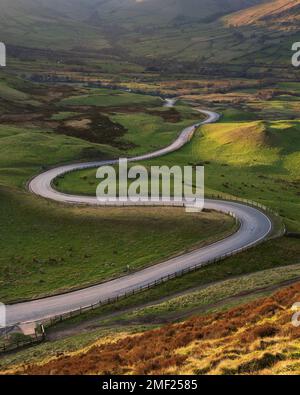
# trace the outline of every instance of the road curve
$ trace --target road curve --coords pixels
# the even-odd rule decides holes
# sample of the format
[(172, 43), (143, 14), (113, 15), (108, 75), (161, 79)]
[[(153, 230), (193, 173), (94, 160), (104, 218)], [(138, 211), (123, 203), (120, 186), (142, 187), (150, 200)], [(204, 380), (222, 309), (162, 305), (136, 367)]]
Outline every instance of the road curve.
[[(227, 213), (232, 211), (239, 220), (241, 225), (238, 231), (229, 237), (213, 244), (171, 259), (117, 279), (83, 289), (59, 295), (7, 306), (7, 326), (20, 323), (38, 321), (103, 301), (136, 289), (184, 269), (203, 264), (210, 260), (219, 258), (225, 254), (235, 252), (250, 246), (266, 238), (271, 231), (272, 224), (269, 218), (262, 212), (252, 207), (236, 202), (213, 200), (205, 200), (205, 208)], [(56, 191), (52, 186), (53, 179), (71, 171), (117, 163), (118, 159), (109, 161), (93, 162), (61, 166), (47, 171), (32, 179), (29, 185), (29, 190), (38, 196), (64, 203), (75, 204), (102, 205), (95, 197), (69, 195)], [(219, 115), (213, 112), (204, 110), (198, 110), (207, 116), (206, 120), (183, 130), (179, 136), (170, 146), (154, 152), (129, 159), (129, 161), (140, 161), (165, 155), (179, 149), (191, 139), (196, 129), (201, 125), (215, 122), (219, 119)], [(177, 205), (172, 202), (164, 202), (163, 205)]]
[[(98, 161), (93, 162), (81, 163), (66, 165), (54, 168), (43, 173), (33, 178), (29, 184), (29, 190), (33, 193), (39, 196), (60, 202), (74, 204), (103, 205), (102, 201), (98, 201), (96, 197), (79, 196), (66, 194), (59, 192), (52, 187), (52, 183), (54, 179), (69, 172), (90, 168), (96, 168), (101, 166), (117, 164), (119, 159), (114, 160)], [(128, 159), (128, 161), (133, 162), (141, 161), (160, 157), (180, 149), (182, 147), (192, 138), (195, 131), (200, 125), (216, 122), (220, 117), (219, 114), (205, 110), (198, 111), (206, 115), (206, 120), (186, 128), (182, 131), (176, 140), (169, 146), (159, 150), (139, 156)], [(167, 204), (170, 205), (171, 202)]]

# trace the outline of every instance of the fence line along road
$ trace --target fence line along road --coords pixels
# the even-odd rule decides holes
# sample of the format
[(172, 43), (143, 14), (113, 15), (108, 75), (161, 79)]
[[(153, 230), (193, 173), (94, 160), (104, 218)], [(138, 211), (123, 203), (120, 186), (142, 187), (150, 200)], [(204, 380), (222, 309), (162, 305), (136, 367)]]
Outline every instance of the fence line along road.
[[(48, 328), (66, 320), (70, 319), (101, 307), (116, 303), (121, 300), (148, 290), (173, 279), (181, 277), (185, 275), (196, 271), (203, 267), (220, 262), (226, 259), (248, 250), (262, 243), (263, 239), (251, 245), (223, 255), (218, 258), (207, 261), (179, 271), (172, 274), (170, 274), (131, 291), (130, 292), (126, 292), (115, 297), (100, 301), (96, 303), (73, 310), (69, 312), (52, 317), (43, 321), (44, 326)], [(280, 217), (276, 212), (261, 204), (251, 200), (241, 199), (230, 197), (231, 200), (238, 201), (271, 213), (275, 216)], [(286, 229), (284, 223), (282, 222), (278, 233), (275, 237), (280, 237), (286, 233)], [(228, 212), (227, 214), (234, 218), (238, 224), (240, 222), (234, 213)], [(211, 199), (223, 199), (223, 196), (219, 195), (216, 196), (212, 195)], [(226, 200), (230, 200), (228, 196)]]

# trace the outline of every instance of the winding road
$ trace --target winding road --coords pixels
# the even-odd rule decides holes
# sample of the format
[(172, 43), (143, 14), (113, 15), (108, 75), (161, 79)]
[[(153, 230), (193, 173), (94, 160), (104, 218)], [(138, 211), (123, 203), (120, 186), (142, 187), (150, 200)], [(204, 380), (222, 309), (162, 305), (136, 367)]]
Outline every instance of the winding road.
[[(7, 325), (29, 322), (38, 322), (50, 317), (62, 314), (106, 300), (136, 289), (184, 269), (203, 264), (210, 260), (216, 259), (228, 253), (236, 252), (264, 240), (272, 230), (271, 220), (261, 210), (236, 202), (207, 199), (204, 207), (226, 213), (233, 212), (240, 222), (240, 228), (235, 234), (213, 244), (171, 259), (117, 279), (83, 289), (63, 294), (7, 306)], [(29, 184), (29, 190), (36, 195), (59, 202), (71, 204), (82, 204), (99, 206), (103, 204), (95, 197), (69, 195), (56, 191), (52, 185), (55, 178), (72, 171), (118, 163), (118, 159), (109, 161), (93, 162), (61, 166), (47, 171), (33, 178)], [(213, 112), (204, 110), (197, 110), (207, 116), (206, 120), (183, 130), (179, 136), (170, 146), (154, 152), (128, 159), (132, 162), (155, 158), (176, 151), (186, 144), (192, 137), (198, 126), (218, 121), (219, 115)], [(179, 205), (172, 201), (163, 203), (163, 205)]]

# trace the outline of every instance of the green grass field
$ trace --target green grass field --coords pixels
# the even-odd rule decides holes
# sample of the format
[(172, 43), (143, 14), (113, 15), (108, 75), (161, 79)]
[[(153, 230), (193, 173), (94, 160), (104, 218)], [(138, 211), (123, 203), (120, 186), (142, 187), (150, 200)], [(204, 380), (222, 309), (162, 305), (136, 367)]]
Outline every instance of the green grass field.
[(178, 254), (198, 246), (204, 245), (231, 233), (235, 227), (234, 221), (229, 217), (216, 213), (207, 213), (187, 215), (183, 209), (128, 208), (124, 209), (64, 207), (29, 195), (20, 191), (1, 188), (0, 193), (0, 217), (1, 225), (5, 231), (1, 232), (0, 243), (1, 254), (0, 261), (0, 301), (9, 301), (40, 296), (80, 286), (84, 286), (128, 273), (159, 261), (171, 255)]
[(113, 107), (133, 105), (158, 105), (162, 103), (160, 99), (156, 97), (149, 96), (141, 94), (136, 94), (128, 92), (118, 91), (112, 91), (108, 89), (93, 89), (89, 94), (72, 97), (62, 100), (61, 105), (74, 106), (86, 106), (109, 107)]
[(51, 116), (51, 120), (58, 121), (66, 120), (67, 119), (71, 118), (76, 115), (79, 115), (75, 112), (68, 111), (70, 112), (65, 111), (61, 111), (56, 113)]
[[(38, 95), (32, 95), (28, 92), (33, 88), (32, 84), (17, 77), (8, 74), (0, 70), (0, 114), (8, 112), (6, 110), (15, 111), (19, 108), (23, 108), (27, 106), (38, 109), (41, 103), (40, 103)], [(38, 86), (35, 87), (38, 88)]]
[(25, 99), (25, 101), (30, 97), (27, 94), (19, 90), (15, 89), (10, 86), (4, 81), (1, 81), (0, 79), (0, 98), (6, 100), (24, 101)]
[(112, 115), (111, 119), (115, 122), (119, 123), (127, 129), (127, 132), (123, 138), (125, 142), (133, 143), (136, 147), (131, 149), (127, 149), (126, 152), (130, 156), (138, 154), (151, 152), (171, 144), (185, 127), (189, 126), (203, 119), (203, 115), (191, 109), (190, 107), (181, 105), (183, 106), (176, 106), (175, 108), (179, 115), (180, 119), (175, 122), (170, 122), (162, 117), (170, 110), (160, 107), (155, 108), (155, 115), (143, 112), (139, 112), (132, 114), (120, 114)]
[[(300, 122), (296, 120), (290, 121), (259, 121), (232, 123), (227, 121), (205, 126), (197, 133), (192, 142), (178, 152), (171, 154), (166, 157), (148, 161), (146, 165), (163, 164), (169, 165), (204, 164), (206, 175), (206, 191), (215, 193), (220, 192), (233, 196), (255, 200), (276, 210), (282, 215), (290, 230), (300, 230), (299, 181), (300, 157), (299, 153), (300, 145), (298, 137), (300, 130)], [(96, 183), (95, 170), (67, 174), (59, 183), (59, 189), (71, 192), (95, 194)]]
[(36, 128), (30, 129), (1, 124), (0, 129), (0, 185), (24, 187), (25, 182), (34, 175), (42, 171), (48, 166), (53, 166), (62, 162), (86, 160), (93, 154), (93, 157), (105, 158), (117, 155), (118, 151), (108, 146), (97, 144), (91, 144), (80, 139), (57, 134), (50, 130), (43, 130)]

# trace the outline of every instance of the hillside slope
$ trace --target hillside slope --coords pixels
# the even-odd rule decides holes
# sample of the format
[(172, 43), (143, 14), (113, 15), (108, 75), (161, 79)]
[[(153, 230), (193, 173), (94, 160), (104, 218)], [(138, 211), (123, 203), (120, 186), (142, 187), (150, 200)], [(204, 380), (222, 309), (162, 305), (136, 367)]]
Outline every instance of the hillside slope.
[(263, 2), (265, 0), (164, 0), (163, 4), (160, 0), (85, 0), (84, 2), (77, 0), (2, 0), (0, 5), (1, 13), (1, 21), (3, 25), (10, 25), (14, 18), (25, 17), (31, 17), (32, 20), (43, 19), (49, 21), (55, 18), (59, 21), (63, 18), (76, 20), (87, 21), (95, 15), (95, 11), (99, 13), (99, 17), (107, 23), (121, 19), (133, 25), (142, 23), (142, 18), (146, 16), (153, 22), (155, 21), (154, 16), (158, 17), (166, 22), (179, 17), (185, 17), (200, 20), (209, 17), (227, 14), (236, 11), (244, 9)]
[(98, 14), (99, 20), (109, 22), (120, 21), (127, 24), (127, 27), (132, 27), (141, 26), (146, 18), (150, 24), (169, 23), (187, 20), (207, 21), (216, 19), (220, 16), (258, 4), (262, 3), (263, 0), (164, 0), (163, 2), (160, 0), (108, 0), (99, 2), (93, 7), (93, 11), (97, 10)]
[(255, 25), (275, 29), (294, 31), (298, 30), (300, 19), (300, 0), (272, 0), (266, 3), (258, 5), (236, 13), (224, 19), (228, 25), (237, 26)]
[(274, 296), (258, 300), (227, 311), (190, 319), (182, 323), (170, 325), (140, 334), (99, 342), (85, 350), (71, 354), (63, 355), (41, 364), (25, 366), (17, 373), (34, 374), (90, 374), (94, 373), (119, 374), (160, 374), (164, 373), (183, 374), (299, 374), (300, 329), (293, 326), (291, 322), (293, 313), (290, 307), (296, 302), (300, 300), (300, 282), (276, 293)]
[(133, 31), (138, 34), (146, 25), (156, 25), (164, 28), (166, 24), (182, 22), (192, 19), (199, 21), (209, 18), (215, 19), (222, 15), (246, 8), (254, 4), (261, 3), (262, 0), (199, 0), (165, 0), (163, 4), (158, 0), (146, 0), (142, 1), (132, 0), (87, 0), (83, 2), (79, 0), (2, 0), (0, 6), (0, 39), (8, 44), (17, 44), (25, 47), (46, 46), (56, 49), (65, 48), (69, 49), (82, 43), (85, 47), (102, 48), (106, 43), (102, 29), (106, 31), (106, 39), (113, 40), (116, 32), (121, 31)]
[(44, 0), (1, 0), (0, 7), (0, 35), (1, 41), (7, 44), (16, 45), (29, 48), (58, 49), (71, 49), (74, 47), (84, 46), (86, 48), (93, 48), (100, 49), (108, 45), (100, 30), (72, 18), (77, 14), (82, 14), (84, 10), (78, 5), (76, 0), (64, 0), (58, 7), (58, 2), (54, 0), (47, 2)]
[[(83, 1), (77, 0), (2, 0), (0, 6), (0, 39), (7, 44), (30, 49), (27, 59), (35, 58), (40, 54), (32, 53), (32, 48), (47, 50), (64, 50), (83, 53), (91, 52), (93, 58), (113, 57), (145, 65), (157, 61), (160, 68), (162, 63), (174, 71), (183, 69), (181, 62), (198, 62), (193, 66), (195, 70), (204, 63), (214, 64), (249, 63), (258, 62), (262, 64), (286, 64), (290, 62), (290, 41), (295, 41), (295, 37), (281, 37), (297, 31), (299, 12), (299, 0), (288, 1), (284, 0), (163, 0), (89, 0)], [(15, 56), (21, 56), (19, 50), (14, 50)], [(273, 29), (265, 29), (265, 25)]]

